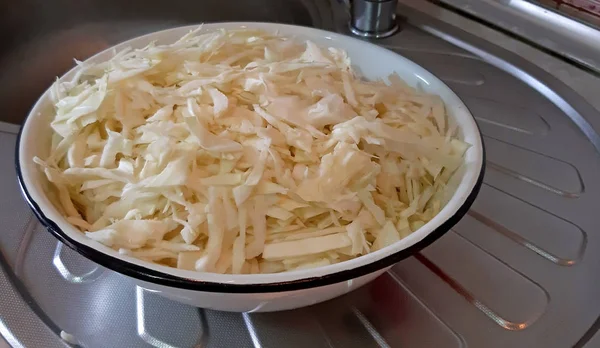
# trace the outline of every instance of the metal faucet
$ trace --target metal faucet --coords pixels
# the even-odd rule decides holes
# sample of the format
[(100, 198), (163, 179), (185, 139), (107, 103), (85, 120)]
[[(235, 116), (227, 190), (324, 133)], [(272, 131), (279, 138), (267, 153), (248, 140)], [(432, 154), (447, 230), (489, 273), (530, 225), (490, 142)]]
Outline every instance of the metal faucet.
[(349, 28), (352, 33), (358, 36), (370, 38), (381, 38), (389, 36), (397, 32), (398, 26), (396, 19), (396, 11), (398, 0), (349, 0), (351, 17), (350, 19)]

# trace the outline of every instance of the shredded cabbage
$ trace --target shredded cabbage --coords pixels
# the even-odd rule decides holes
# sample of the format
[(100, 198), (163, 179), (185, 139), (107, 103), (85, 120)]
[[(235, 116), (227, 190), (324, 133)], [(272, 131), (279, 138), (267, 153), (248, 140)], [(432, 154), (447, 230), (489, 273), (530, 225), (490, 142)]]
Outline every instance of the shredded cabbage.
[(222, 31), (199, 34), (195, 30), (169, 46), (152, 43), (143, 49), (126, 49), (102, 64), (82, 64), (74, 82), (57, 82), (52, 89), (55, 117), (50, 125), (55, 133), (49, 158), (34, 158), (49, 180), (58, 206), (67, 219), (90, 238), (132, 257), (183, 269), (234, 274), (274, 272), (318, 267), (348, 260), (395, 243), (424, 225), (441, 210), (447, 197), (446, 183), (462, 162), (469, 145), (458, 139), (457, 127), (447, 115), (442, 98), (411, 88), (396, 75), (388, 77), (388, 83), (363, 81), (353, 70), (346, 52), (255, 30)]

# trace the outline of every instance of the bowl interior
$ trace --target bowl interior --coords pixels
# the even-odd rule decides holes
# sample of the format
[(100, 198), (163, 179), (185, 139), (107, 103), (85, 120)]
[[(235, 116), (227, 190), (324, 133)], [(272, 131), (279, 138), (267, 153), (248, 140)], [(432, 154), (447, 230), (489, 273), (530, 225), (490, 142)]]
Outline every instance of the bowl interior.
[[(262, 284), (287, 282), (323, 276), (357, 268), (383, 259), (418, 243), (455, 215), (473, 193), (482, 174), (483, 152), (480, 133), (472, 116), (464, 104), (450, 88), (429, 72), (411, 61), (387, 49), (346, 36), (316, 29), (288, 25), (264, 23), (216, 23), (203, 25), (201, 32), (213, 31), (221, 28), (232, 29), (244, 27), (262, 29), (302, 40), (310, 40), (321, 46), (342, 48), (347, 51), (356, 70), (367, 79), (381, 78), (395, 72), (410, 85), (438, 95), (444, 100), (448, 114), (457, 122), (463, 139), (472, 145), (465, 154), (465, 163), (450, 180), (453, 194), (441, 212), (421, 228), (399, 242), (382, 249), (348, 261), (319, 268), (261, 275), (225, 275), (181, 270), (151, 263), (123, 255), (86, 237), (60, 214), (46, 193), (47, 180), (31, 159), (35, 156), (47, 158), (52, 132), (50, 125), (53, 109), (49, 91), (45, 92), (33, 108), (22, 129), (18, 147), (17, 167), (22, 185), (29, 202), (43, 222), (52, 221), (59, 229), (63, 241), (100, 264), (104, 258), (140, 269), (198, 281), (232, 284)], [(94, 56), (87, 62), (100, 62), (108, 59), (117, 51), (126, 47), (141, 48), (153, 41), (170, 44), (197, 26), (190, 26), (167, 30), (132, 39)], [(75, 76), (77, 67), (63, 76), (60, 80), (70, 80)], [(93, 256), (88, 252), (82, 252), (81, 248), (88, 250), (91, 248), (101, 252)]]

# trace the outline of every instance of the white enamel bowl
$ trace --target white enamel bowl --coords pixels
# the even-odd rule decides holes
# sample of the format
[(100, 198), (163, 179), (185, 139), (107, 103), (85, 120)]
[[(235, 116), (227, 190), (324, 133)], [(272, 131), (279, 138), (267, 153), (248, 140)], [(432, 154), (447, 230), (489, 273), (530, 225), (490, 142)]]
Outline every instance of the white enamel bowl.
[[(203, 25), (202, 32), (245, 27), (261, 29), (304, 40), (308, 39), (322, 46), (342, 48), (348, 52), (354, 66), (368, 79), (383, 77), (396, 72), (408, 83), (440, 96), (446, 104), (448, 114), (456, 120), (465, 141), (472, 145), (466, 152), (465, 163), (451, 181), (455, 183), (455, 193), (442, 211), (423, 227), (395, 244), (352, 260), (319, 268), (264, 275), (225, 275), (181, 270), (155, 264), (119, 254), (115, 251), (89, 239), (67, 221), (51, 203), (45, 191), (46, 179), (31, 159), (35, 156), (44, 158), (48, 156), (51, 133), (50, 123), (53, 109), (49, 91), (45, 92), (32, 109), (21, 130), (17, 144), (16, 167), (23, 194), (38, 218), (56, 238), (92, 261), (126, 276), (144, 288), (181, 302), (200, 307), (231, 311), (277, 311), (315, 304), (346, 293), (367, 283), (386, 271), (394, 264), (430, 244), (454, 226), (466, 212), (475, 198), (482, 181), (484, 166), (484, 153), (480, 133), (472, 116), (461, 100), (443, 82), (426, 70), (409, 60), (386, 49), (347, 36), (310, 28), (279, 24), (257, 23), (216, 23)], [(195, 27), (190, 26), (161, 31), (136, 38), (115, 46), (117, 50), (127, 47), (142, 48), (152, 41), (171, 43)], [(88, 60), (95, 63), (106, 60), (113, 54), (111, 49), (96, 55)], [(75, 67), (60, 79), (70, 79), (77, 73)]]

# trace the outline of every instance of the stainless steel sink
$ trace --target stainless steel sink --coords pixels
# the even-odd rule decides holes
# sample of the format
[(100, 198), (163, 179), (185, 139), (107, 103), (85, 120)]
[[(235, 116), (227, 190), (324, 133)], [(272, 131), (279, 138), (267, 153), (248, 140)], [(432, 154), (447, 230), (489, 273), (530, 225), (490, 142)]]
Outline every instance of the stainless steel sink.
[[(557, 53), (531, 44), (532, 30), (525, 41), (481, 23), (495, 21), (478, 20), (440, 4), (453, 1), (399, 0), (398, 15), (405, 18), (398, 33), (376, 42), (413, 60), (438, 75), (466, 102), (482, 129), (489, 159), (484, 186), (471, 211), (454, 229), (424, 251), (404, 261), (371, 284), (341, 298), (304, 309), (280, 313), (252, 314), (221, 313), (177, 304), (135, 286), (125, 278), (93, 264), (61, 244), (44, 231), (21, 198), (12, 169), (14, 147), (18, 126), (37, 97), (55, 78), (73, 65), (72, 57), (82, 59), (117, 42), (149, 31), (184, 24), (223, 20), (277, 21), (312, 26), (349, 34), (345, 0), (248, 1), (166, 1), (24, 0), (0, 5), (0, 29), (7, 33), (0, 60), (0, 105), (4, 106), (0, 124), (0, 224), (0, 333), (15, 347), (67, 347), (74, 340), (82, 347), (545, 347), (598, 347), (600, 338), (596, 333), (600, 327), (600, 235), (598, 228), (600, 121), (600, 80), (590, 65), (578, 64), (565, 49), (577, 43), (570, 42)], [(502, 12), (504, 5), (536, 10), (520, 0), (508, 1), (480, 0), (476, 13), (494, 13), (507, 28), (511, 17)], [(588, 51), (579, 46), (580, 58)]]

